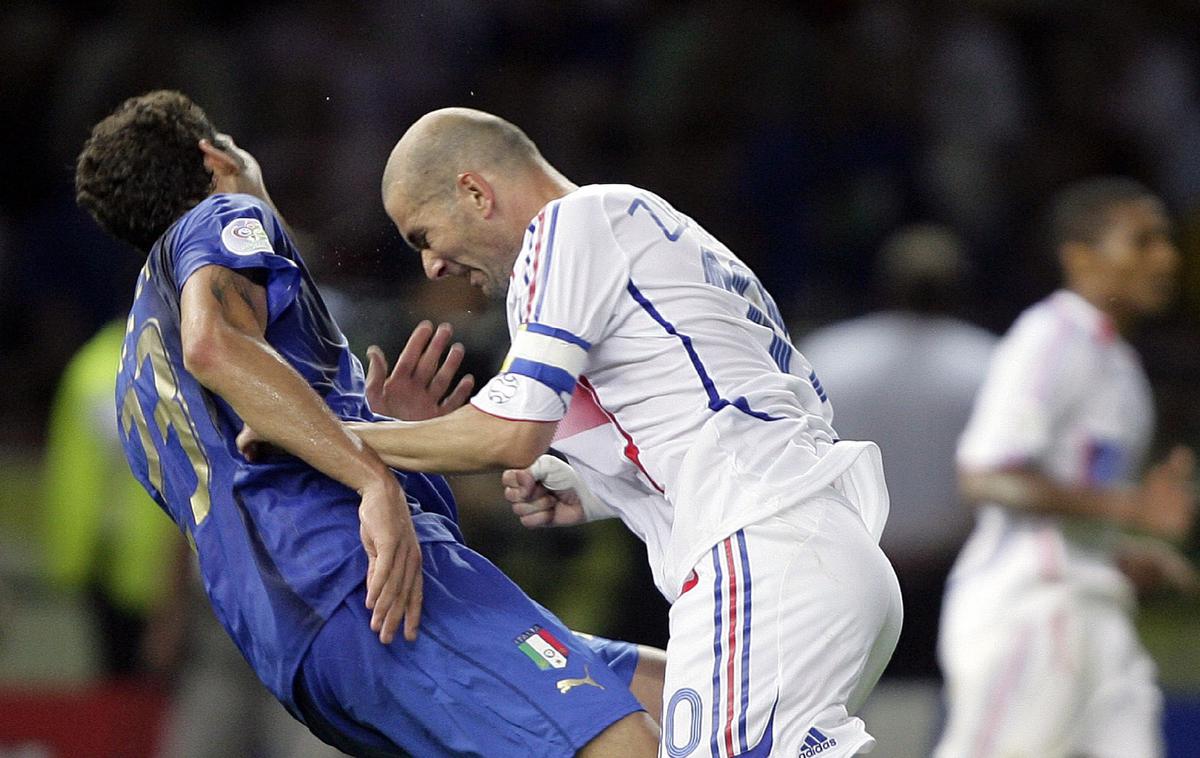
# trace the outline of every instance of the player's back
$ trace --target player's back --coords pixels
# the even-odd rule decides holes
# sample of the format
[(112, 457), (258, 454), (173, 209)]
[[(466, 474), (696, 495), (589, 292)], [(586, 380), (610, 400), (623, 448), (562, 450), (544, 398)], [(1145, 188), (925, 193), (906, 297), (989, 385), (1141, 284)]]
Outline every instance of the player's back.
[[(205, 586), (216, 614), (264, 682), (283, 702), (291, 704), (291, 680), (309, 641), (328, 615), (365, 577), (366, 559), (358, 537), (357, 494), (292, 457), (280, 456), (252, 465), (240, 456), (234, 443), (242, 423), (229, 405), (201, 385), (184, 367), (180, 325), (180, 296), (186, 279), (203, 266), (216, 265), (247, 272), (266, 286), (268, 313), (266, 339), (343, 420), (372, 420), (363, 395), (363, 371), (328, 312), (283, 226), (268, 205), (246, 195), (213, 195), (184, 215), (156, 242), (140, 275), (128, 321), (117, 384), (117, 402), (122, 442), (135, 475), (196, 546)], [(404, 483), (410, 495), (452, 519), (453, 503), (443, 482), (409, 474)], [(453, 526), (439, 514), (418, 512), (415, 519), (421, 540), (453, 539)]]

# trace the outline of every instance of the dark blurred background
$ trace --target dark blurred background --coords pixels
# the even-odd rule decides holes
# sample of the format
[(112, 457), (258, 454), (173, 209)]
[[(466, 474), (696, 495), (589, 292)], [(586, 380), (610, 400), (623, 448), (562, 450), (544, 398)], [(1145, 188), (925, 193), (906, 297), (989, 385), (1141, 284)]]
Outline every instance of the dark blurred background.
[[(524, 127), (550, 161), (577, 183), (630, 182), (656, 191), (723, 240), (759, 274), (792, 325), (793, 337), (880, 306), (871, 278), (877, 249), (897, 227), (919, 221), (940, 223), (960, 236), (972, 275), (963, 289), (966, 319), (995, 333), (1056, 285), (1055, 262), (1043, 242), (1043, 207), (1057, 186), (1089, 174), (1120, 173), (1138, 178), (1163, 195), (1175, 220), (1185, 260), (1183, 295), (1170, 313), (1133, 337), (1152, 378), (1160, 410), (1158, 445), (1200, 442), (1200, 6), (1188, 0), (970, 0), (799, 2), (696, 0), (317, 2), (28, 2), (7, 0), (0, 9), (0, 378), (0, 685), (88, 680), (87, 634), (36, 634), (85, 622), (42, 590), (41, 466), (49, 409), (63, 368), (79, 346), (129, 305), (139, 257), (106, 238), (73, 203), (73, 161), (91, 126), (128, 96), (164, 86), (185, 91), (260, 161), (274, 200), (299, 234), (301, 248), (356, 350), (378, 341), (392, 356), (420, 318), (451, 320), (470, 351), (469, 368), (482, 377), (495, 370), (506, 342), (503, 314), (458, 283), (429, 284), (383, 213), (379, 197), (380, 173), (392, 144), (413, 120), (429, 109), (457, 104), (493, 111)], [(576, 627), (665, 645), (665, 607), (650, 583), (641, 546), (612, 523), (564, 533), (521, 533), (509, 516), (493, 478), (459, 478), (466, 528), (475, 545)], [(1149, 597), (1144, 624), (1170, 690), (1186, 698), (1200, 691), (1200, 660), (1184, 641), (1200, 626), (1194, 599)]]

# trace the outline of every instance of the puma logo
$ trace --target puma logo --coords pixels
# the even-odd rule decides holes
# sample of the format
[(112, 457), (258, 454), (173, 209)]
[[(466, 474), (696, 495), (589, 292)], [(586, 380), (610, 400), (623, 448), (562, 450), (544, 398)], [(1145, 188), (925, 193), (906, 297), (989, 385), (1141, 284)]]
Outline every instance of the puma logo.
[(585, 665), (584, 678), (567, 678), (558, 680), (557, 685), (560, 694), (565, 694), (575, 687), (585, 685), (593, 686), (603, 690), (604, 686), (595, 681), (591, 676), (587, 665)]

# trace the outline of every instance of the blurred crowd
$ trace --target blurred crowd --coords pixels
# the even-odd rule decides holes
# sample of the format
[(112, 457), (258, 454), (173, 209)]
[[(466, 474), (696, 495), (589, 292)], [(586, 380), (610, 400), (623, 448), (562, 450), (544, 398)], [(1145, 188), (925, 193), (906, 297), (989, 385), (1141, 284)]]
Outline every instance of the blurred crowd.
[[(1041, 208), (1061, 184), (1091, 174), (1125, 174), (1160, 192), (1176, 221), (1185, 269), (1183, 296), (1164, 320), (1135, 339), (1156, 389), (1162, 441), (1200, 444), (1200, 350), (1200, 16), (1200, 6), (1185, 0), (973, 0), (808, 2), (701, 0), (416, 0), (401, 2), (261, 1), (55, 3), (9, 0), (0, 7), (0, 122), (7, 179), (0, 183), (0, 377), (0, 449), (7, 457), (40, 456), (58, 377), (81, 345), (128, 306), (139, 259), (104, 236), (73, 203), (73, 161), (91, 125), (126, 97), (163, 86), (185, 91), (260, 161), (270, 188), (355, 349), (377, 341), (392, 355), (421, 318), (452, 320), (468, 348), (468, 369), (490, 376), (506, 343), (503, 314), (457, 282), (430, 284), (383, 214), (378, 185), (388, 150), (410, 122), (429, 109), (456, 104), (491, 110), (523, 127), (553, 163), (579, 182), (630, 182), (654, 190), (703, 224), (755, 269), (782, 308), (798, 343), (817, 327), (890, 305), (876, 279), (877, 254), (897, 228), (933, 222), (957, 252), (954, 315), (992, 332), (1002, 332), (1020, 310), (1056, 286)], [(611, 586), (648, 588), (636, 542), (622, 542), (633, 558), (617, 559), (578, 535), (514, 535), (486, 482), (460, 479), (460, 498), (487, 502), (494, 517), (467, 525), (485, 543), (499, 533), (512, 554), (568, 556), (578, 576), (610, 576)], [(536, 598), (552, 592), (604, 632), (664, 644), (666, 607), (649, 603), (618, 621), (531, 561), (505, 566)], [(945, 563), (967, 528), (958, 523), (931, 559)], [(903, 529), (921, 531), (915, 514), (892, 538), (899, 552)], [(606, 545), (629, 537), (608, 529)]]
[[(72, 203), (72, 162), (91, 124), (126, 96), (164, 85), (185, 90), (260, 160), (280, 209), (305, 236), (305, 250), (323, 284), (347, 290), (355, 302), (405, 294), (412, 306), (367, 313), (363, 339), (393, 339), (449, 293), (423, 294), (419, 269), (388, 224), (377, 195), (381, 166), (393, 141), (417, 115), (450, 103), (489, 109), (520, 124), (566, 174), (588, 181), (628, 181), (652, 188), (701, 221), (753, 266), (800, 329), (868, 308), (867, 273), (880, 242), (901, 223), (922, 220), (945, 223), (962, 236), (973, 267), (970, 318), (996, 331), (1054, 283), (1054, 268), (1041, 243), (1040, 206), (1062, 182), (1096, 172), (1136, 176), (1164, 195), (1195, 248), (1195, 209), (1200, 203), (1200, 49), (1196, 42), (1200, 12), (1193, 3), (990, 0), (921, 3), (891, 0), (828, 3), (593, 0), (570, 2), (455, 0), (366, 3), (287, 2), (116, 2), (85, 5), (15, 0), (0, 8), (0, 115), (10, 179), (0, 185), (0, 365), (26, 389), (0, 398), (4, 439), (37, 442), (54, 379), (73, 350), (128, 301), (130, 256), (100, 235)], [(1176, 374), (1195, 358), (1159, 344)]]

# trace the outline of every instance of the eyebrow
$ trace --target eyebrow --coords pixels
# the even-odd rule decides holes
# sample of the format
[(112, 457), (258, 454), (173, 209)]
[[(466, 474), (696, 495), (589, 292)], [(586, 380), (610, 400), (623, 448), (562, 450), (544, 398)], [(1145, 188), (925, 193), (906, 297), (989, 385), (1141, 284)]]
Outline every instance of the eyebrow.
[(419, 253), (423, 250), (428, 248), (427, 231), (424, 227), (418, 227), (409, 232), (405, 237), (405, 240), (409, 246)]

